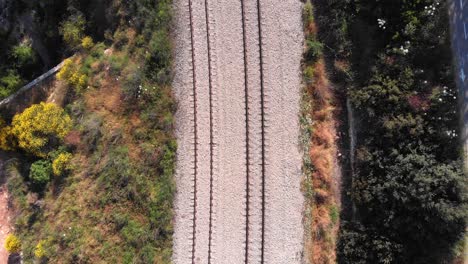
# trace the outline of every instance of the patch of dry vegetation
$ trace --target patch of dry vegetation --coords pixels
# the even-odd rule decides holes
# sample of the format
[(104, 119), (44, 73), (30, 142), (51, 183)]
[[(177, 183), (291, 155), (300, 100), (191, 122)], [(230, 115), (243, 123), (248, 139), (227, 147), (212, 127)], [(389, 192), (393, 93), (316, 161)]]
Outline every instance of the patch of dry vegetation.
[(304, 100), (309, 100), (304, 104), (309, 105), (303, 114), (310, 120), (308, 131), (308, 156), (305, 160), (310, 163), (305, 165), (307, 174), (305, 182), (306, 192), (308, 198), (309, 223), (310, 227), (306, 228), (311, 234), (306, 244), (310, 263), (336, 263), (336, 238), (338, 230), (339, 207), (337, 199), (337, 189), (334, 171), (336, 164), (337, 147), (335, 142), (336, 138), (335, 109), (334, 105), (335, 99), (328, 80), (320, 44), (316, 38), (317, 28), (313, 16), (312, 4), (307, 1), (304, 12), (304, 22), (306, 38), (306, 46), (304, 65), (304, 77), (306, 85)]

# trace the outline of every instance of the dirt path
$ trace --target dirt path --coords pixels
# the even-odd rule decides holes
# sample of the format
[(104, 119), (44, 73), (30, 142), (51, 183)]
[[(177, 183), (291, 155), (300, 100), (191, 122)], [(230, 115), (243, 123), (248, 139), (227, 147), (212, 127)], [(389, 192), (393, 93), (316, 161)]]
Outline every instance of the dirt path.
[(8, 253), (4, 246), (6, 238), (12, 228), (10, 224), (11, 212), (8, 206), (8, 194), (4, 176), (3, 173), (3, 165), (6, 158), (3, 152), (0, 151), (0, 263), (7, 263), (8, 259)]
[(10, 213), (8, 209), (8, 194), (5, 185), (1, 185), (3, 186), (0, 186), (0, 216), (1, 214), (0, 223), (0, 263), (7, 263), (8, 257), (8, 253), (5, 248), (4, 245), (6, 237), (10, 231), (11, 230), (10, 221)]
[(303, 233), (302, 220), (303, 198), (300, 190), (301, 174), (301, 156), (298, 145), (299, 133), (299, 122), (298, 118), (301, 82), (300, 63), (302, 55), (302, 45), (301, 2), (296, 0), (276, 1), (238, 0), (175, 0), (176, 23), (175, 36), (176, 49), (174, 91), (179, 104), (176, 131), (179, 146), (176, 177), (178, 189), (175, 204), (176, 210), (173, 263), (302, 263)]
[(65, 103), (66, 96), (68, 91), (68, 85), (62, 81), (60, 80), (54, 80), (53, 83), (53, 89), (45, 102), (54, 103), (59, 106), (64, 107)]

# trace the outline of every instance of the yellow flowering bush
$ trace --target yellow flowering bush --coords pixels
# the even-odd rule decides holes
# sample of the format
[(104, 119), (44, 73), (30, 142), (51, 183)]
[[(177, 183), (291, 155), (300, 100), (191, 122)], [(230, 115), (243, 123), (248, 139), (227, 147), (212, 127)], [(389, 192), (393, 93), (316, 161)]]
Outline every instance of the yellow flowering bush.
[(76, 72), (72, 74), (68, 80), (69, 84), (73, 85), (74, 87), (79, 89), (84, 88), (87, 82), (87, 77), (85, 74), (81, 74), (77, 72)]
[(21, 243), (18, 237), (17, 237), (13, 234), (9, 234), (6, 239), (5, 242), (5, 246), (6, 250), (10, 253), (17, 253), (21, 251)]
[(59, 72), (58, 71), (57, 75), (56, 75), (58, 79), (63, 80), (67, 80), (71, 73), (73, 66), (73, 60), (69, 58), (64, 60), (63, 65)]
[(68, 153), (61, 153), (53, 160), (52, 167), (54, 175), (57, 176), (61, 175), (64, 172), (69, 169), (71, 158), (72, 160), (72, 154)]
[(14, 146), (14, 138), (11, 132), (11, 127), (6, 125), (5, 121), (1, 118), (0, 119), (0, 149), (7, 151), (13, 150)]
[(81, 44), (83, 48), (87, 50), (91, 49), (94, 45), (93, 39), (91, 37), (87, 36), (82, 39), (82, 43)]
[(40, 259), (46, 256), (45, 243), (45, 241), (41, 240), (36, 246), (35, 251), (34, 249), (34, 254), (36, 258)]
[(47, 153), (44, 149), (52, 147), (51, 145), (60, 141), (68, 134), (72, 126), (72, 120), (64, 110), (58, 106), (52, 103), (43, 103), (34, 105), (26, 109), (23, 113), (15, 115), (11, 127), (11, 132), (15, 137), (19, 147), (30, 153), (39, 157), (46, 157)]
[(78, 89), (84, 88), (87, 82), (87, 78), (86, 74), (81, 73), (74, 63), (72, 59), (71, 60), (70, 58), (65, 60), (63, 65), (59, 72), (56, 75), (59, 80), (62, 80), (73, 86)]

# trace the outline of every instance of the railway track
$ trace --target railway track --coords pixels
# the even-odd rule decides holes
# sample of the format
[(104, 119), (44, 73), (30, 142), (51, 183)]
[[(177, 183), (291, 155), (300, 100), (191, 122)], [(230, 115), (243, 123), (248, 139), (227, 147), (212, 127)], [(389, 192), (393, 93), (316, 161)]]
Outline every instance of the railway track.
[(213, 161), (214, 136), (213, 126), (213, 90), (212, 69), (212, 65), (211, 61), (212, 53), (210, 41), (210, 28), (209, 23), (210, 19), (209, 15), (208, 0), (204, 0), (205, 8), (206, 34), (207, 45), (208, 57), (207, 64), (208, 62), (208, 71), (209, 93), (209, 110), (210, 142), (210, 189), (209, 222), (208, 255), (208, 264), (211, 264), (212, 243), (213, 225), (213, 168), (214, 170)]
[[(195, 57), (194, 21), (193, 10), (193, 0), (188, 0), (189, 4), (189, 10), (191, 45), (192, 65), (193, 101), (194, 117), (193, 115), (194, 137), (194, 165), (193, 208), (193, 219), (192, 242), (192, 263), (196, 264), (196, 259), (197, 213), (197, 194), (198, 188), (197, 184), (198, 170), (197, 172), (198, 164), (198, 140), (197, 107), (198, 109), (197, 100), (197, 81)], [(208, 254), (208, 264), (211, 264), (212, 243), (213, 213), (213, 168), (214, 170), (213, 161), (214, 135), (213, 112), (213, 94), (212, 71), (211, 56), (212, 52), (211, 48), (210, 39), (209, 15), (208, 0), (204, 0), (205, 12), (206, 36), (208, 57), (207, 63), (208, 65), (209, 100), (209, 111), (210, 143), (209, 141), (210, 149), (210, 172), (209, 179), (210, 183), (209, 190), (210, 195), (209, 202), (210, 202), (209, 209)]]
[(265, 221), (265, 128), (264, 95), (263, 65), (262, 42), (261, 17), (260, 1), (256, 1), (258, 32), (258, 54), (259, 64), (258, 64), (260, 76), (260, 87), (249, 87), (248, 73), (250, 69), (248, 63), (248, 53), (246, 21), (246, 7), (245, 0), (240, 0), (241, 4), (242, 22), (243, 47), (244, 63), (245, 102), (245, 115), (246, 137), (246, 220), (246, 224), (245, 228), (246, 232), (245, 237), (245, 262), (246, 264), (250, 262), (249, 254), (251, 242), (250, 231), (251, 228), (250, 223), (250, 216), (252, 212), (251, 199), (251, 187), (251, 169), (250, 150), (251, 146), (250, 127), (250, 110), (251, 106), (249, 102), (250, 93), (250, 89), (257, 88), (260, 90), (260, 109), (261, 145), (261, 200), (261, 231), (260, 254), (260, 259), (261, 263), (264, 263), (264, 243)]
[(245, 234), (245, 263), (247, 264), (249, 260), (249, 228), (250, 206), (250, 138), (249, 121), (250, 117), (249, 112), (249, 95), (248, 74), (247, 51), (246, 21), (245, 14), (245, 7), (244, 0), (240, 0), (241, 4), (242, 22), (243, 47), (244, 63), (244, 71), (245, 105), (245, 111), (246, 141), (246, 210), (245, 215), (246, 219)]
[(261, 4), (260, 0), (257, 0), (258, 35), (259, 41), (260, 79), (260, 84), (261, 124), (261, 158), (262, 156), (261, 165), (261, 175), (262, 187), (261, 191), (262, 195), (262, 214), (261, 247), (261, 263), (264, 263), (265, 257), (265, 210), (266, 206), (265, 201), (266, 201), (265, 192), (266, 179), (265, 170), (266, 166), (265, 159), (266, 161), (265, 152), (265, 106), (264, 75), (263, 48), (263, 41), (261, 19)]
[[(183, 264), (192, 263), (224, 264), (237, 263), (266, 263), (275, 260), (294, 260), (276, 246), (286, 244), (291, 240), (286, 229), (278, 230), (278, 225), (290, 219), (288, 214), (281, 215), (282, 210), (288, 211), (283, 202), (295, 187), (288, 184), (288, 165), (284, 158), (295, 145), (287, 140), (290, 129), (283, 129), (284, 123), (292, 124), (295, 115), (283, 110), (283, 96), (290, 96), (287, 89), (288, 82), (278, 81), (284, 76), (277, 70), (290, 69), (289, 65), (279, 68), (277, 62), (288, 60), (279, 56), (283, 51), (277, 36), (273, 36), (271, 23), (273, 4), (267, 1), (255, 0), (180, 0), (178, 7), (183, 22), (178, 29), (186, 35), (178, 41), (186, 53), (179, 62), (181, 81), (177, 83), (182, 106), (181, 115), (191, 116), (180, 120), (184, 127), (177, 133), (184, 133), (182, 144), (183, 154), (178, 154), (183, 160), (179, 176), (181, 191), (176, 202), (180, 212), (176, 217), (175, 256), (175, 263)], [(291, 5), (284, 4), (283, 9)]]
[(193, 5), (192, 0), (188, 0), (189, 2), (189, 13), (190, 35), (191, 55), (192, 77), (192, 83), (193, 117), (194, 138), (193, 142), (194, 152), (193, 177), (193, 212), (192, 235), (192, 248), (191, 259), (193, 264), (195, 263), (196, 234), (197, 214), (197, 194), (198, 158), (198, 138), (197, 115), (197, 94), (196, 69), (195, 58), (194, 37), (193, 14)]

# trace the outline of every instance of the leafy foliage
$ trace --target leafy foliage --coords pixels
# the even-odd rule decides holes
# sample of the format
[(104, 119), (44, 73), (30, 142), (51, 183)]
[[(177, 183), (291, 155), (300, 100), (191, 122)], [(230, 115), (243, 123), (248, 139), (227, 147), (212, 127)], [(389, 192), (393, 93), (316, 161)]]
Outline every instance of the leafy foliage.
[(32, 49), (31, 44), (26, 42), (27, 43), (22, 43), (13, 47), (12, 54), (13, 56), (16, 60), (19, 65), (24, 65), (33, 63), (36, 59), (34, 50)]
[(0, 77), (0, 98), (4, 98), (10, 95), (19, 89), (23, 83), (23, 81), (17, 72), (13, 70), (9, 70), (6, 75)]
[(338, 258), (343, 261), (345, 259), (347, 263), (359, 264), (374, 263), (379, 264), (398, 263), (399, 255), (402, 250), (401, 244), (396, 243), (388, 238), (380, 235), (374, 230), (370, 230), (358, 224), (354, 224), (344, 223), (344, 227), (341, 231), (338, 247)]
[(86, 22), (83, 16), (79, 15), (76, 15), (72, 16), (67, 20), (62, 23), (60, 28), (60, 32), (63, 37), (63, 39), (68, 46), (72, 49), (76, 49), (81, 43), (84, 36), (84, 34), (85, 26)]
[[(462, 170), (458, 131), (457, 91), (451, 70), (450, 46), (447, 13), (447, 3), (435, 0), (407, 1), (364, 1), (347, 4), (343, 0), (341, 9), (351, 11), (341, 17), (352, 30), (343, 36), (351, 40), (354, 47), (348, 49), (353, 52), (348, 56), (353, 62), (352, 82), (348, 94), (358, 115), (360, 129), (358, 136), (356, 172), (351, 192), (358, 209), (359, 222), (343, 225), (338, 249), (339, 263), (445, 263), (453, 258), (453, 249), (463, 237), (467, 216), (467, 182)], [(327, 6), (337, 9), (339, 5), (332, 1)], [(331, 10), (331, 14), (338, 14), (341, 10)], [(335, 32), (342, 31), (336, 26)]]
[(45, 160), (41, 160), (34, 162), (31, 166), (30, 171), (30, 175), (29, 175), (31, 180), (36, 186), (41, 187), (45, 186), (51, 179), (52, 173), (52, 165), (49, 161)]
[(313, 39), (311, 39), (306, 41), (307, 50), (305, 56), (305, 58), (309, 61), (317, 61), (318, 58), (322, 55), (323, 45), (319, 42)]

